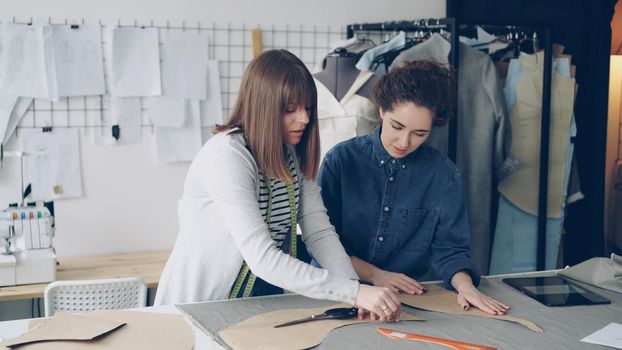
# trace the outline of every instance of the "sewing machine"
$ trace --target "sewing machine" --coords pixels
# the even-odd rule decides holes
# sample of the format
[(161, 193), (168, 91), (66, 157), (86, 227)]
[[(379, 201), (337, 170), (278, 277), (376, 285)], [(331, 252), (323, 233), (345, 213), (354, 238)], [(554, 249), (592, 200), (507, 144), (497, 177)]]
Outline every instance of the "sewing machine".
[(56, 274), (56, 255), (53, 247), (54, 225), (54, 219), (49, 210), (43, 206), (33, 207), (10, 207), (0, 212), (0, 241), (4, 243), (0, 250), (0, 286), (6, 286), (49, 282), (55, 280)]

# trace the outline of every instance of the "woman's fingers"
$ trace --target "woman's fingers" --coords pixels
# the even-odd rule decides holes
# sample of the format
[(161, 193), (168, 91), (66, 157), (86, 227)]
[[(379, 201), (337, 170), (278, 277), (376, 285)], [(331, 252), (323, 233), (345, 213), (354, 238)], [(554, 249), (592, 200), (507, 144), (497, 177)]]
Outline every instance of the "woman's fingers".
[(497, 300), (490, 298), (488, 298), (487, 301), (488, 305), (496, 311), (502, 314), (506, 313), (509, 309), (509, 306), (506, 305), (497, 301)]
[(401, 291), (407, 294), (413, 295), (416, 294), (421, 294), (425, 291), (422, 285), (416, 281), (404, 275), (403, 277), (398, 279), (394, 281), (394, 285)]
[(463, 295), (459, 294), (458, 293), (457, 300), (458, 303), (464, 311), (467, 311), (469, 309), (469, 305), (470, 305), (467, 299)]
[(358, 308), (358, 313), (357, 318), (360, 320), (364, 320), (367, 314), (367, 311), (361, 307)]
[(393, 321), (397, 319), (400, 313), (401, 307), (401, 303), (398, 298), (397, 295), (393, 293), (389, 293), (387, 300), (387, 307), (391, 312), (389, 316), (389, 321)]
[(481, 303), (482, 303), (488, 308), (492, 310), (497, 314), (501, 314), (500, 315), (504, 314), (509, 310), (509, 306), (498, 301), (485, 295), (481, 294)]
[(365, 309), (371, 313), (370, 317), (372, 320), (391, 321), (395, 320), (400, 310), (400, 303), (397, 295), (390, 288), (361, 285), (359, 287), (359, 291), (355, 300), (355, 304), (360, 308)]

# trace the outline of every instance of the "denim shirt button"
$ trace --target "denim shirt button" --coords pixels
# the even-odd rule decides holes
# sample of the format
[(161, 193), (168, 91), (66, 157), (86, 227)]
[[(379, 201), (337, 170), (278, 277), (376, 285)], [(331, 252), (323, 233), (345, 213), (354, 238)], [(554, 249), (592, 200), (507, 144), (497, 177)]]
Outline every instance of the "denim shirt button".
[(389, 181), (391, 181), (391, 183), (394, 179), (395, 178), (391, 176), (390, 178), (389, 176)]
[(385, 206), (384, 209), (385, 212), (387, 212), (391, 209), (387, 206)]
[(379, 238), (378, 236), (378, 241), (382, 242), (384, 239), (383, 235), (382, 237), (381, 235)]
[(381, 160), (380, 163), (381, 165), (384, 164), (384, 160)]
[(404, 169), (406, 168), (406, 165), (403, 165), (401, 166), (403, 170)]

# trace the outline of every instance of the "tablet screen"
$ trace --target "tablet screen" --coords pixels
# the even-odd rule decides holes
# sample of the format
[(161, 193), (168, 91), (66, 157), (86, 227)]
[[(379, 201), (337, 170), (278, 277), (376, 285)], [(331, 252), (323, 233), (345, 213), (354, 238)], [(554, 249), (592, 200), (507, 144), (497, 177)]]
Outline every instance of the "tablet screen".
[(505, 278), (503, 281), (529, 296), (548, 306), (563, 306), (580, 305), (601, 304), (610, 303), (608, 300), (596, 294), (572, 284), (566, 280), (558, 276), (549, 276), (547, 277), (533, 277)]
[(543, 285), (539, 286), (524, 286), (524, 288), (531, 292), (535, 294), (567, 294), (572, 292), (569, 285)]

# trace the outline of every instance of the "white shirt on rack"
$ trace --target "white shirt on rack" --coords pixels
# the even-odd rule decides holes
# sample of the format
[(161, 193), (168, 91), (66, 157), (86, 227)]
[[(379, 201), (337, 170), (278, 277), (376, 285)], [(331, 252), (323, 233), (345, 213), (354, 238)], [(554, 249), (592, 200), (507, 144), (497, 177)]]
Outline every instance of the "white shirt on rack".
[(350, 88), (340, 101), (319, 81), (315, 79), (318, 97), (318, 110), (319, 128), (321, 144), (321, 158), (334, 146), (338, 143), (349, 139), (353, 137), (369, 133), (378, 127), (380, 119), (378, 113), (378, 109), (370, 99), (356, 94), (356, 93), (374, 74), (368, 70), (360, 72)]

